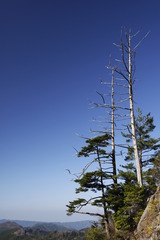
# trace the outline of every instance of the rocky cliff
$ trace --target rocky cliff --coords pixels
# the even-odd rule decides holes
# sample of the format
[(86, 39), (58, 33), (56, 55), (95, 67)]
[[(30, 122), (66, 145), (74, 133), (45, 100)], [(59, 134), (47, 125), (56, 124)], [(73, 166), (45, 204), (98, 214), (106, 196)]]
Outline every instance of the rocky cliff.
[(157, 189), (156, 193), (151, 197), (147, 206), (143, 214), (137, 227), (137, 230), (135, 235), (137, 240), (160, 240), (160, 185)]

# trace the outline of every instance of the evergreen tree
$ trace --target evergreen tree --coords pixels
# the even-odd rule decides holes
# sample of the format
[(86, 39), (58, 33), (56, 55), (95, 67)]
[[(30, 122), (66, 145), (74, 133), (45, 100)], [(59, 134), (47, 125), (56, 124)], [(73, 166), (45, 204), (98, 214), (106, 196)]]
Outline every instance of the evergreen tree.
[[(134, 163), (130, 163), (125, 166), (123, 166), (123, 170), (120, 170), (118, 176), (121, 181), (117, 186), (117, 189), (109, 188), (108, 191), (107, 196), (107, 200), (109, 208), (113, 210), (113, 218), (115, 222), (116, 227), (118, 231), (117, 236), (117, 240), (120, 235), (128, 236), (133, 233), (146, 206), (148, 197), (146, 193), (146, 190), (144, 186), (140, 187), (138, 183), (137, 182), (136, 170), (133, 164)], [(121, 239), (125, 239), (127, 238), (123, 238)]]
[(150, 195), (154, 194), (157, 188), (160, 184), (160, 151), (159, 151), (155, 153), (153, 157), (149, 160), (150, 164), (149, 168), (145, 172), (144, 174), (145, 182), (146, 183), (149, 195)]
[[(121, 182), (117, 185), (117, 189), (112, 188), (108, 188), (107, 199), (108, 204), (109, 208), (113, 210), (113, 215), (117, 229), (122, 230), (128, 234), (134, 231), (145, 208), (147, 203), (147, 199), (155, 192), (157, 184), (160, 184), (160, 178), (159, 176), (160, 170), (159, 166), (160, 162), (160, 154), (156, 152), (160, 145), (158, 144), (159, 140), (151, 137), (151, 132), (155, 129), (155, 125), (153, 123), (153, 117), (151, 117), (150, 113), (145, 116), (142, 115), (142, 111), (138, 108), (138, 115), (135, 121), (135, 126), (137, 143), (140, 162), (141, 168), (141, 174), (143, 171), (143, 180), (144, 184), (141, 188), (137, 182), (136, 169), (132, 161), (134, 158), (134, 151), (132, 146), (128, 146), (128, 150), (127, 155), (125, 159), (127, 165), (122, 166), (122, 170), (119, 171), (118, 178)], [(126, 142), (128, 143), (132, 142), (132, 136), (131, 127), (129, 124), (128, 129), (128, 134), (121, 133), (126, 138)], [(146, 166), (147, 170), (144, 170)]]
[[(147, 167), (147, 165), (151, 164), (150, 158), (151, 160), (152, 156), (155, 153), (152, 151), (156, 151), (160, 146), (158, 143), (160, 139), (158, 138), (156, 139), (152, 137), (151, 137), (150, 133), (151, 134), (155, 128), (155, 126), (153, 122), (153, 116), (152, 118), (149, 112), (147, 115), (143, 115), (139, 107), (138, 109), (138, 115), (135, 120), (135, 126), (137, 142), (139, 158), (140, 160), (140, 168), (142, 176), (143, 176), (143, 167)], [(128, 134), (122, 133), (123, 136), (127, 138), (126, 142), (129, 143), (130, 143), (132, 139), (131, 126), (130, 124), (128, 127)], [(132, 146), (128, 146), (128, 153), (126, 159), (127, 160), (132, 160), (134, 159), (133, 148)]]
[[(74, 213), (87, 214), (93, 216), (97, 216), (103, 219), (106, 239), (110, 239), (109, 223), (108, 208), (106, 200), (106, 185), (113, 183), (113, 171), (109, 171), (110, 167), (111, 169), (110, 163), (112, 166), (112, 160), (110, 155), (105, 150), (105, 149), (109, 143), (107, 142), (112, 138), (107, 134), (100, 136), (90, 139), (86, 140), (87, 146), (83, 147), (79, 153), (78, 152), (78, 157), (88, 157), (92, 156), (92, 160), (86, 166), (83, 170), (79, 178), (74, 181), (80, 185), (76, 190), (76, 193), (78, 193), (90, 191), (95, 193), (95, 195), (89, 199), (79, 198), (71, 202), (67, 206), (67, 212), (69, 216)], [(103, 213), (86, 211), (81, 210), (88, 205), (99, 207), (103, 209)], [(87, 171), (89, 166), (93, 164), (97, 164), (97, 169), (93, 171)], [(106, 164), (110, 165), (106, 168)]]

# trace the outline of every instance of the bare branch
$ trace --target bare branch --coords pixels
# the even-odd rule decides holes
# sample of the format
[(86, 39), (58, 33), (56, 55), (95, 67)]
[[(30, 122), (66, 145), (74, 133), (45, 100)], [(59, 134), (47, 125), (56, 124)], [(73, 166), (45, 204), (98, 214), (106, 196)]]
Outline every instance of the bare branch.
[(102, 94), (97, 91), (96, 92), (97, 94), (101, 96), (103, 102), (105, 105), (105, 100), (103, 94)]
[[(122, 56), (122, 60), (125, 68), (128, 73), (129, 73), (129, 69), (126, 63), (125, 58), (124, 45), (122, 37), (122, 31), (121, 34), (121, 46)], [(125, 48), (126, 46), (126, 50), (125, 51), (128, 49), (126, 45)], [(126, 34), (127, 34), (127, 33), (126, 32)]]
[(129, 40), (128, 42), (129, 37), (128, 39), (128, 34), (126, 30), (125, 28), (125, 31), (126, 41), (129, 47)]
[(150, 31), (147, 32), (147, 33), (138, 43), (133, 49), (132, 51), (135, 51), (138, 46), (142, 43), (145, 38), (149, 35)]
[(129, 100), (129, 98), (125, 98), (127, 99), (122, 99), (118, 102), (122, 103), (125, 102)]
[(73, 148), (76, 152), (77, 154), (79, 152), (74, 146)]
[(129, 145), (125, 146), (127, 144), (115, 144), (115, 146), (123, 148), (128, 149), (128, 146)]
[(114, 70), (114, 71), (120, 75), (128, 82), (129, 82), (128, 78), (126, 77), (122, 71), (117, 69), (116, 67)]
[(98, 213), (86, 212), (74, 211), (74, 213), (84, 214), (92, 216), (98, 216), (102, 218), (105, 217), (103, 215)]
[(131, 36), (131, 39), (135, 37), (139, 34), (140, 31), (138, 30), (135, 34)]
[(119, 59), (115, 59), (116, 62), (123, 62)]
[(113, 83), (118, 86), (125, 87), (123, 88), (128, 88), (128, 86), (123, 84), (121, 84), (117, 82)]
[(88, 140), (89, 138), (83, 136), (78, 133), (75, 133), (75, 135), (81, 138)]
[(124, 81), (124, 78), (120, 78), (116, 77), (115, 79), (117, 80)]
[(121, 48), (121, 45), (114, 43), (112, 44), (115, 46)]
[(93, 160), (86, 165), (83, 169), (81, 174), (79, 175), (78, 179), (79, 179), (83, 176), (86, 171), (93, 163), (97, 161), (95, 158), (94, 160)]
[(109, 82), (103, 82), (100, 84), (107, 85), (111, 85), (111, 83)]

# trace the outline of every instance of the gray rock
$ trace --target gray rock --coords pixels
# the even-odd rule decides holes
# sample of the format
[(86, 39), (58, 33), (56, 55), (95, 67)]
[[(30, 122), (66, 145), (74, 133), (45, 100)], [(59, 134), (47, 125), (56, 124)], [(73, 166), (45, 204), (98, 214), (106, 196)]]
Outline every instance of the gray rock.
[(136, 230), (135, 236), (137, 240), (160, 240), (160, 185), (157, 189), (156, 193), (151, 197), (147, 206), (141, 218), (137, 227), (137, 232)]

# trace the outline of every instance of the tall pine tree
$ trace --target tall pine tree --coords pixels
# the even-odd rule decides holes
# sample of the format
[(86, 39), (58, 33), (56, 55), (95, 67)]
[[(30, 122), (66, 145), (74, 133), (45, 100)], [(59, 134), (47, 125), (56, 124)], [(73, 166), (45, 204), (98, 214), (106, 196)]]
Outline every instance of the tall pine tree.
[[(109, 221), (108, 208), (106, 198), (106, 191), (107, 185), (114, 184), (114, 179), (112, 163), (112, 154), (107, 153), (105, 149), (109, 143), (111, 138), (109, 134), (105, 134), (91, 139), (86, 140), (87, 146), (82, 147), (81, 151), (78, 153), (78, 157), (92, 157), (91, 161), (87, 164), (79, 178), (74, 181), (80, 185), (76, 190), (76, 194), (90, 191), (95, 193), (90, 199), (80, 198), (70, 202), (67, 206), (67, 211), (68, 215), (72, 215), (74, 213), (87, 214), (92, 216), (96, 216), (100, 217), (103, 221), (104, 225), (106, 239), (110, 239)], [(104, 209), (103, 210), (102, 213), (97, 212), (85, 211), (81, 210), (89, 205)], [(96, 164), (93, 171), (88, 171), (88, 169), (92, 164)]]
[[(160, 140), (158, 137), (157, 139), (152, 137), (151, 138), (151, 134), (155, 128), (155, 126), (153, 122), (153, 118), (149, 112), (147, 115), (143, 115), (142, 110), (141, 111), (139, 107), (137, 111), (139, 113), (138, 114), (135, 120), (135, 130), (136, 134), (138, 151), (140, 162), (140, 168), (142, 176), (143, 176), (143, 168), (147, 167), (151, 162), (150, 160), (155, 152), (157, 150), (160, 148), (160, 144), (158, 144)], [(126, 142), (129, 143), (130, 143), (132, 139), (131, 126), (130, 124), (128, 127), (128, 132), (127, 134), (123, 133), (121, 134), (126, 138)], [(133, 148), (132, 146), (128, 146), (128, 153), (126, 159), (127, 160), (132, 160), (134, 159)]]

